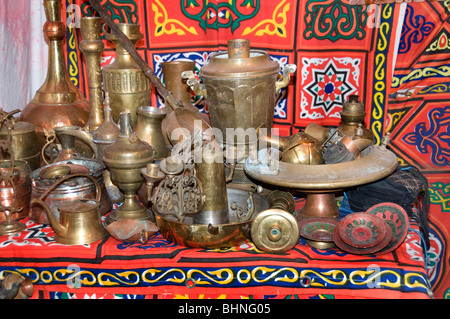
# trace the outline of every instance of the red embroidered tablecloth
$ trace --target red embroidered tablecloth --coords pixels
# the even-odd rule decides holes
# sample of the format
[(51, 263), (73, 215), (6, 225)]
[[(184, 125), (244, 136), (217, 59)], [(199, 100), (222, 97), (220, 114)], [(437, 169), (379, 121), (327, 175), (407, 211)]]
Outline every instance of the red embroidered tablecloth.
[(94, 244), (67, 246), (56, 243), (53, 239), (54, 233), (51, 227), (37, 224), (27, 218), (23, 220), (27, 225), (27, 229), (18, 235), (0, 236), (0, 276), (4, 277), (12, 272), (32, 278), (35, 292), (31, 298), (159, 298), (166, 299), (187, 298), (192, 299), (207, 298), (258, 299), (267, 298), (286, 299), (325, 298), (431, 298), (433, 294), (424, 264), (422, 245), (416, 223), (411, 223), (411, 228), (403, 244), (391, 253), (365, 256), (349, 254), (335, 247), (325, 250), (311, 248), (302, 237), (293, 249), (283, 254), (269, 254), (257, 249), (251, 241), (238, 247), (209, 250), (187, 248), (170, 242), (157, 233), (145, 244), (120, 242), (109, 236)]

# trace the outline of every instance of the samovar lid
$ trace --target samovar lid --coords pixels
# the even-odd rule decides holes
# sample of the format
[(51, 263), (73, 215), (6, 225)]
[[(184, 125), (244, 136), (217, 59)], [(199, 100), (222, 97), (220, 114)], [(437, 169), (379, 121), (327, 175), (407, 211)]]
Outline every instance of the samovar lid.
[(243, 39), (233, 39), (228, 41), (228, 51), (223, 51), (212, 53), (210, 56), (210, 62), (200, 70), (200, 75), (203, 77), (228, 78), (256, 77), (274, 74), (278, 74), (280, 70), (279, 64), (275, 61), (271, 60), (268, 52), (261, 50), (251, 50), (249, 40)]

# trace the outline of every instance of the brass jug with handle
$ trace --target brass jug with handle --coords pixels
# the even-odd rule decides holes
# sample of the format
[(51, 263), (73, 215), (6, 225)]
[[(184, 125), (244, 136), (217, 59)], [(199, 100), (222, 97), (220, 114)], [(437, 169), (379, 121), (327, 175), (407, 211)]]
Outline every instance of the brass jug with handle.
[[(38, 198), (32, 200), (30, 205), (41, 205), (45, 210), (51, 225), (55, 233), (55, 241), (62, 244), (69, 245), (79, 245), (93, 243), (103, 239), (108, 233), (101, 222), (99, 210), (101, 193), (99, 184), (92, 176), (85, 174), (72, 174), (61, 178), (50, 187)], [(94, 184), (96, 188), (96, 195), (95, 199), (77, 199), (64, 202), (58, 208), (60, 215), (58, 220), (44, 201), (45, 197), (56, 187), (67, 180), (75, 177), (85, 177), (90, 179)]]

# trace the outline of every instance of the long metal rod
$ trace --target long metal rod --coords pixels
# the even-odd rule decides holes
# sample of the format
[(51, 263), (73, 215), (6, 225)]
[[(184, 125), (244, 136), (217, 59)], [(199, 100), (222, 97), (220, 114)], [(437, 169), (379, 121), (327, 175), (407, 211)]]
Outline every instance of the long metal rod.
[(109, 14), (106, 13), (101, 6), (98, 0), (88, 0), (92, 6), (99, 14), (105, 23), (110, 27), (112, 32), (116, 35), (120, 43), (128, 52), (135, 60), (142, 70), (145, 75), (147, 76), (154, 86), (163, 97), (169, 106), (174, 110), (180, 107), (180, 103), (176, 100), (169, 90), (164, 86), (160, 80), (154, 73), (150, 66), (146, 63), (138, 53), (135, 47), (129, 39), (116, 25)]

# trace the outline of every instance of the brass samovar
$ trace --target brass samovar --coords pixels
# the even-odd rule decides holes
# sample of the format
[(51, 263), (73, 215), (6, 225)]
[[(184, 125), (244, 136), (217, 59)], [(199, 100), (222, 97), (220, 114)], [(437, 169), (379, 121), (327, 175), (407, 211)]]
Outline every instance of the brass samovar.
[[(266, 129), (269, 135), (273, 124), (274, 110), (277, 96), (281, 88), (288, 85), (291, 73), (295, 71), (296, 66), (291, 64), (285, 66), (281, 80), (280, 78), (280, 67), (278, 63), (272, 60), (266, 51), (250, 49), (250, 41), (245, 39), (233, 39), (228, 41), (228, 51), (215, 52), (210, 55), (209, 63), (200, 70), (200, 76), (204, 83), (200, 84), (195, 78), (191, 72), (184, 72), (183, 76), (196, 94), (205, 96), (211, 120), (212, 127), (219, 130), (223, 137), (223, 143), (229, 158), (236, 161), (246, 157), (250, 149), (250, 145), (255, 145), (258, 141), (257, 130)], [(240, 175), (241, 181), (248, 182), (244, 176), (242, 162), (235, 167), (236, 177)]]

